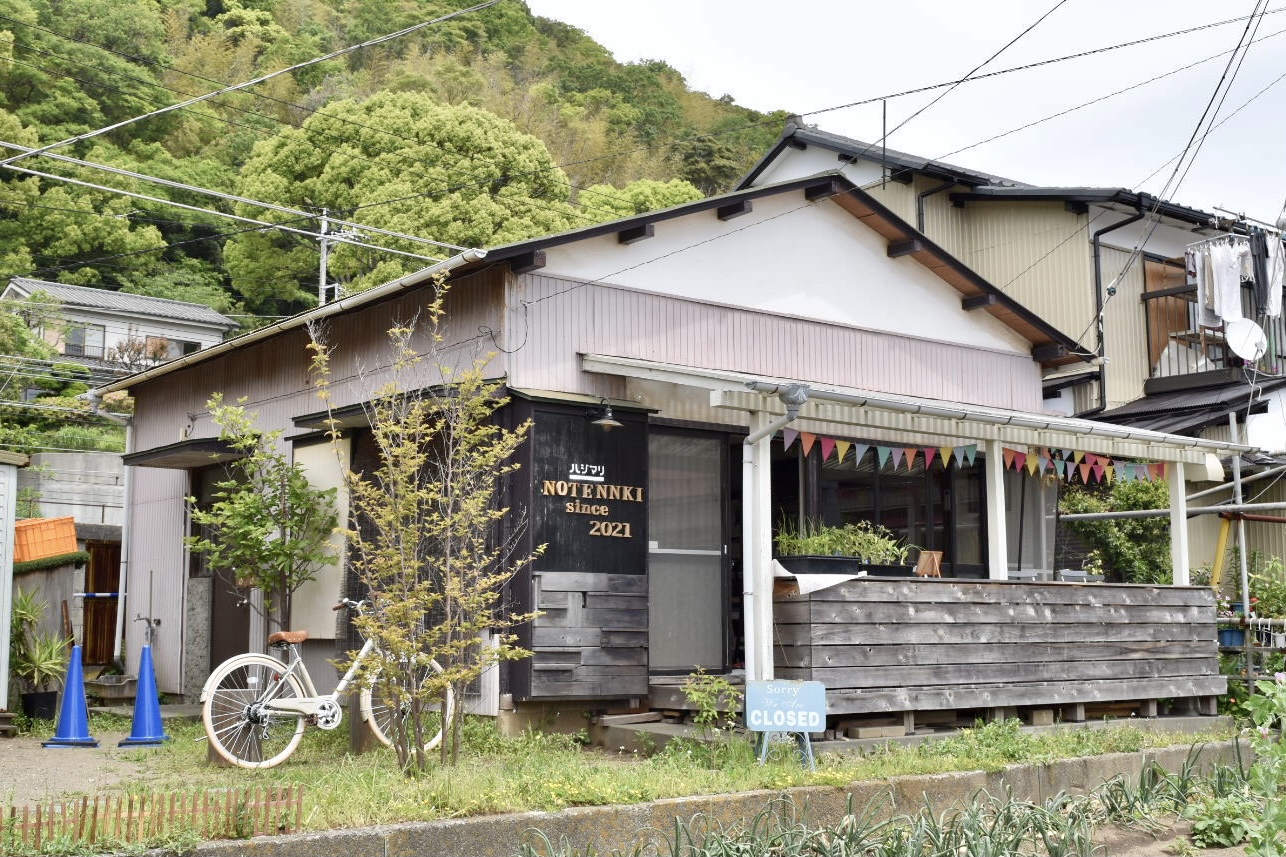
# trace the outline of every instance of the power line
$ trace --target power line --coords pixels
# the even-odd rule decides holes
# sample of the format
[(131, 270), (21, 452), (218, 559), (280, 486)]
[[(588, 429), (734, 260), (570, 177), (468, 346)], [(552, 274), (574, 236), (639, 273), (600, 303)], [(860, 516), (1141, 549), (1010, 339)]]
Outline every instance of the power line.
[(500, 0), (486, 0), (486, 2), (408, 27), (401, 30), (354, 45), (260, 76), (249, 81), (225, 87), (178, 104), (171, 105), (91, 131), (76, 135), (0, 161), (0, 166), (7, 166), (19, 160), (37, 154), (45, 154), (54, 149), (91, 139), (127, 126), (224, 95), (264, 83), (271, 79), (401, 37), (462, 15), (484, 9), (496, 4)]

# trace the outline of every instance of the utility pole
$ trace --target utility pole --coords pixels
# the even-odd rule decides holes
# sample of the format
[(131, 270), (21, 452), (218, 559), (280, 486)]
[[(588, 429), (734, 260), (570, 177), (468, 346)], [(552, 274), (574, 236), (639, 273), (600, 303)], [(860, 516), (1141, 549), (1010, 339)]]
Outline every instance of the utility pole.
[(322, 208), (318, 238), (320, 245), (320, 267), (318, 287), (318, 307), (326, 304), (329, 290), (328, 277), (328, 258), (330, 241), (327, 236), (328, 228), (328, 209)]

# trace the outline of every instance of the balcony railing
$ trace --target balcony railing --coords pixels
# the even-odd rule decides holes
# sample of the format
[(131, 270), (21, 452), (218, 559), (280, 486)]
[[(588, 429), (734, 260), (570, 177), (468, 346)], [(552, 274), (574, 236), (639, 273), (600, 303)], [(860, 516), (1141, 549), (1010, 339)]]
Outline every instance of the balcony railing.
[[(1143, 295), (1146, 310), (1150, 371), (1150, 377), (1154, 379), (1190, 376), (1250, 366), (1263, 375), (1280, 376), (1286, 373), (1286, 318), (1257, 318), (1264, 331), (1267, 347), (1262, 357), (1252, 364), (1232, 352), (1227, 343), (1223, 328), (1206, 328), (1199, 325), (1195, 289), (1187, 286), (1148, 292)], [(1250, 286), (1244, 286), (1242, 293), (1243, 312), (1247, 318), (1255, 318), (1254, 297)]]

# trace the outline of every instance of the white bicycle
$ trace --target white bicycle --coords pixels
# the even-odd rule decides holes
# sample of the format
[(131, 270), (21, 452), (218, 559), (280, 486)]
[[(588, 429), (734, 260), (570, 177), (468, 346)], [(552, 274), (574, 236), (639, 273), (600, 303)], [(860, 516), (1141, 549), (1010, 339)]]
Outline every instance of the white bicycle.
[[(367, 638), (353, 662), (332, 693), (319, 695), (297, 647), (307, 638), (307, 631), (280, 631), (268, 637), (268, 645), (288, 651), (287, 663), (265, 654), (249, 653), (232, 657), (220, 665), (207, 680), (201, 694), (202, 717), (207, 738), (218, 754), (232, 764), (251, 769), (274, 767), (287, 759), (297, 748), (306, 724), (330, 731), (339, 726), (343, 715), (338, 699), (348, 692), (361, 663), (378, 648), (374, 638)], [(407, 706), (388, 705), (381, 695), (374, 676), (368, 668), (359, 697), (359, 714), (377, 740), (389, 746), (400, 722), (409, 712)], [(437, 733), (424, 745), (427, 751), (439, 746), (443, 727), (451, 720), (455, 701), (448, 687)], [(334, 609), (349, 608), (361, 614), (368, 602), (344, 599)], [(436, 661), (427, 660), (422, 679), (443, 670)]]

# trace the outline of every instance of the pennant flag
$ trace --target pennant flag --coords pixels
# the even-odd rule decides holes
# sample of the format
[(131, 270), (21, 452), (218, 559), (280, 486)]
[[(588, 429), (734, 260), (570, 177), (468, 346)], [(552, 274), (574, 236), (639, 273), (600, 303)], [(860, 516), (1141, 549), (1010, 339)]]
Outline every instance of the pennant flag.
[(1002, 453), (1004, 461), (1004, 469), (1010, 469), (1013, 467), (1016, 451), (1002, 446)]
[(1073, 449), (1062, 449), (1062, 457), (1064, 461), (1071, 461), (1073, 457)]
[(972, 444), (965, 447), (965, 456), (970, 466), (974, 465), (977, 452), (977, 444)]
[(900, 465), (905, 453), (905, 448), (893, 448), (892, 452), (893, 462), (893, 468), (896, 470)]
[(864, 444), (855, 444), (855, 467), (860, 466), (865, 455), (870, 448), (870, 445)]
[(1108, 482), (1112, 482), (1115, 476), (1116, 470), (1115, 466), (1109, 465), (1104, 468), (1105, 477)]
[(817, 438), (815, 434), (801, 431), (800, 434), (803, 454), (806, 458), (809, 454), (813, 445)]
[(1096, 454), (1088, 453), (1084, 453), (1084, 458), (1083, 460), (1091, 465), (1091, 467), (1095, 466), (1099, 462), (1099, 458)]
[(1029, 475), (1035, 475), (1039, 464), (1039, 460), (1034, 454), (1027, 454), (1025, 464), (1026, 469)]
[(1050, 468), (1052, 460), (1048, 450), (1044, 450), (1044, 453), (1039, 457), (1038, 464), (1040, 474), (1043, 476), (1048, 469)]
[(1156, 466), (1157, 466), (1158, 478), (1162, 479), (1166, 479), (1166, 470), (1167, 466), (1166, 462), (1158, 462)]
[(820, 442), (823, 462), (827, 461), (835, 447), (836, 443), (834, 439), (827, 437), (821, 437)]
[(1082, 461), (1084, 454), (1082, 451), (1073, 451), (1073, 461), (1079, 465)]
[(923, 452), (925, 460), (925, 466), (926, 470), (930, 467), (938, 450), (935, 448), (929, 447), (923, 449)]
[(953, 448), (944, 446), (939, 448), (939, 452), (941, 457), (942, 465), (944, 469), (948, 466), (953, 453)]
[(1013, 455), (1014, 469), (1020, 471), (1025, 468), (1027, 459), (1027, 453), (1025, 452), (1016, 450)]
[(964, 463), (965, 453), (965, 448), (962, 446), (953, 448), (953, 453), (957, 466), (958, 467), (962, 467)]
[(842, 463), (847, 455), (848, 450), (852, 447), (853, 443), (851, 441), (841, 440), (836, 440), (835, 443), (838, 450), (837, 463)]
[(1090, 466), (1087, 462), (1082, 462), (1077, 466), (1083, 483), (1089, 485)]
[(1066, 462), (1061, 459), (1054, 459), (1053, 464), (1056, 473), (1060, 478), (1064, 477)]
[(916, 458), (919, 450), (915, 448), (904, 448), (903, 452), (906, 459), (906, 467), (911, 470), (914, 467)]
[(1091, 469), (1097, 481), (1104, 482), (1105, 469), (1104, 465), (1096, 463), (1091, 465)]
[(791, 428), (783, 428), (783, 449), (788, 450), (799, 435), (799, 431)]
[(891, 452), (891, 448), (878, 446), (877, 445), (876, 449), (879, 468), (883, 468), (889, 459)]

